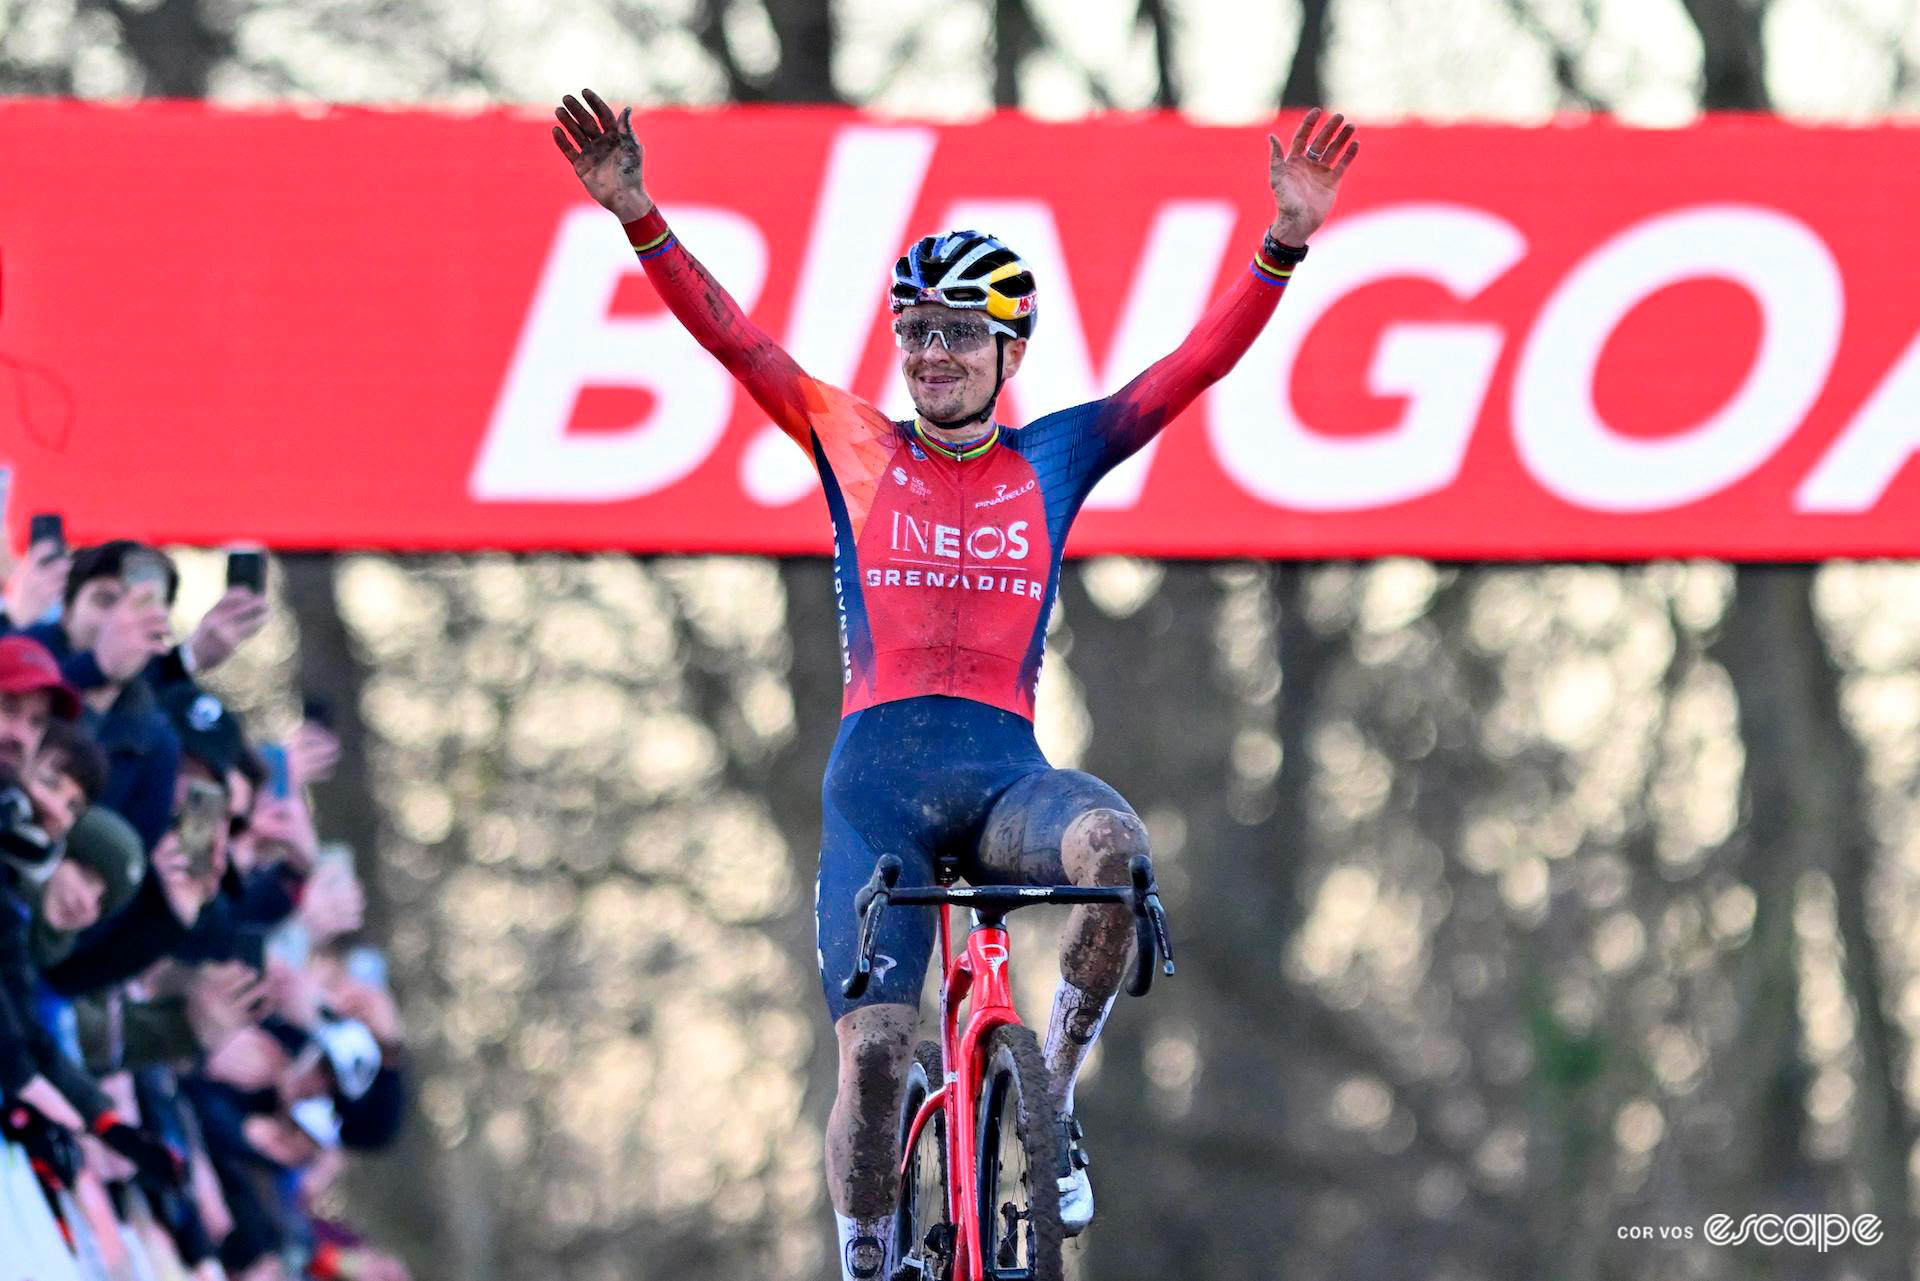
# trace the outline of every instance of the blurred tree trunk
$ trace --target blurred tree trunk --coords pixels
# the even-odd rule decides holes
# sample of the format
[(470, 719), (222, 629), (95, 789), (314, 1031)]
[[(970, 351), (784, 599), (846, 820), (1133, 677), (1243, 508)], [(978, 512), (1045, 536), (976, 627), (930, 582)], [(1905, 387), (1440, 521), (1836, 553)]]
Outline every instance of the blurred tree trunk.
[(734, 102), (750, 102), (765, 98), (764, 87), (755, 84), (745, 73), (734, 55), (725, 31), (725, 15), (729, 8), (729, 0), (701, 0), (689, 25), (702, 47), (719, 65), (727, 83), (727, 98)]
[[(792, 738), (770, 762), (765, 796), (786, 848), (792, 879), (803, 891), (777, 924), (774, 933), (799, 974), (812, 975), (817, 971), (817, 941), (813, 894), (818, 872), (821, 819), (820, 787), (839, 718), (842, 690), (838, 626), (831, 561), (821, 558), (794, 558), (781, 562), (780, 574), (785, 600), (790, 662), (788, 676), (794, 715)], [(812, 1032), (804, 1110), (816, 1131), (823, 1135), (837, 1080), (837, 1046), (817, 984), (810, 982), (793, 996), (811, 1015), (808, 1025)], [(808, 1230), (818, 1233), (820, 1257), (833, 1258), (831, 1207), (823, 1201)]]
[[(375, 747), (361, 712), (370, 670), (355, 648), (339, 608), (336, 587), (337, 556), (327, 553), (299, 553), (282, 557), (285, 597), (299, 634), (298, 690), (330, 699), (342, 751), (334, 776), (313, 788), (322, 836), (352, 846), (366, 891), (366, 936), (384, 945), (392, 941), (397, 915), (388, 879), (392, 870), (378, 858), (386, 832), (370, 751)], [(348, 1192), (363, 1233), (400, 1251), (419, 1275), (437, 1275), (430, 1262), (451, 1259), (468, 1266), (455, 1269), (459, 1276), (482, 1281), (489, 1271), (475, 1266), (488, 1251), (472, 1249), (473, 1232), (465, 1230), (456, 1242), (446, 1230), (457, 1223), (471, 1229), (479, 1218), (474, 1209), (491, 1203), (485, 1192), (453, 1185), (429, 1127), (416, 1122), (403, 1127), (393, 1147), (381, 1153), (357, 1155), (347, 1177)], [(413, 1087), (432, 1073), (436, 1038), (422, 1037), (409, 1046)], [(395, 993), (405, 1002), (408, 969), (394, 966)], [(422, 1214), (425, 1204), (445, 1207), (442, 1214)]]
[(768, 100), (787, 103), (842, 103), (832, 79), (832, 56), (838, 40), (832, 0), (766, 0), (766, 11), (780, 43), (779, 62), (765, 89)]
[(1707, 110), (1734, 110), (1765, 111), (1771, 108), (1765, 77), (1765, 46), (1762, 32), (1769, 0), (1683, 0), (1684, 9), (1698, 32), (1703, 48), (1701, 107)]
[[(1177, 816), (1185, 836), (1178, 850), (1160, 854), (1165, 875), (1185, 889), (1168, 897), (1181, 973), (1137, 1006), (1124, 996), (1101, 1041), (1099, 1074), (1081, 1097), (1106, 1209), (1086, 1248), (1090, 1276), (1246, 1276), (1248, 1260), (1276, 1261), (1301, 1220), (1303, 1184), (1319, 1177), (1286, 1148), (1282, 1125), (1288, 1103), (1285, 1048), (1298, 1028), (1282, 966), (1291, 925), (1297, 918), (1304, 815), (1270, 806), (1252, 812), (1235, 804), (1234, 748), (1249, 710), (1216, 661), (1213, 633), (1223, 595), (1210, 565), (1177, 562), (1148, 604), (1129, 617), (1111, 618), (1089, 597), (1077, 568), (1063, 574), (1061, 595), (1074, 667), (1095, 730), (1083, 766), (1115, 786), (1144, 816)], [(1289, 698), (1314, 686), (1304, 653), (1286, 675)], [(1282, 775), (1305, 773), (1305, 750), (1284, 760)], [(1304, 728), (1308, 714), (1301, 694), (1295, 723)], [(1282, 792), (1298, 795), (1305, 785), (1289, 783)]]
[(1042, 41), (1034, 18), (1026, 0), (993, 0), (994, 62), (993, 102), (1004, 110), (1017, 107), (1019, 103), (1018, 74), (1028, 58), (1040, 49)]
[(1803, 1056), (1794, 914), (1803, 875), (1822, 872), (1833, 882), (1846, 979), (1854, 1007), (1860, 1078), (1855, 1130), (1869, 1210), (1882, 1218), (1887, 1239), (1855, 1260), (1863, 1275), (1890, 1280), (1908, 1276), (1914, 1245), (1909, 1164), (1916, 1136), (1900, 1085), (1903, 1050), (1888, 1011), (1879, 943), (1869, 924), (1870, 865), (1877, 843), (1868, 820), (1863, 755), (1842, 713), (1840, 676), (1820, 634), (1812, 596), (1814, 569), (1803, 566), (1744, 566), (1738, 573), (1734, 607), (1716, 651), (1736, 685), (1745, 752), (1751, 850), (1748, 876), (1758, 900), (1741, 995), (1741, 1026), (1734, 1039), (1749, 1067), (1736, 1083), (1735, 1151), (1726, 1168), (1761, 1192), (1788, 1196), (1798, 1209), (1837, 1209), (1817, 1183), (1804, 1147), (1808, 1069)]
[[(1747, 1110), (1734, 1116), (1735, 1140), (1760, 1149), (1730, 1168), (1750, 1170), (1760, 1188), (1805, 1186), (1807, 1161), (1799, 1143), (1806, 1116), (1793, 911), (1800, 874), (1817, 869), (1831, 877), (1860, 1059), (1855, 1138), (1870, 1205), (1886, 1226), (1886, 1241), (1857, 1260), (1867, 1276), (1890, 1279), (1910, 1275), (1916, 1242), (1911, 1205), (1915, 1128), (1901, 1086), (1906, 1049), (1888, 1013), (1880, 945), (1869, 920), (1870, 863), (1877, 844), (1869, 824), (1862, 752), (1844, 718), (1839, 674), (1819, 630), (1813, 595), (1816, 569), (1811, 566), (1744, 566), (1738, 569), (1735, 602), (1718, 649), (1736, 687), (1746, 753), (1753, 883), (1759, 902), (1749, 954), (1754, 1001), (1741, 1012), (1748, 1032), (1735, 1043), (1756, 1057)], [(1770, 111), (1764, 36), (1767, 0), (1683, 0), (1702, 43), (1702, 106), (1709, 110)]]
[(1165, 0), (1140, 0), (1138, 20), (1149, 27), (1153, 40), (1156, 74), (1155, 106), (1164, 109), (1176, 108), (1180, 100), (1174, 69), (1172, 21)]
[[(335, 587), (336, 555), (310, 552), (282, 556), (286, 600), (296, 620), (299, 636), (298, 691), (331, 701), (342, 758), (332, 777), (314, 787), (315, 810), (326, 837), (346, 842), (364, 862), (379, 849), (383, 833), (380, 808), (368, 802), (375, 794), (368, 754), (372, 743), (361, 714), (361, 699), (370, 670), (356, 652), (339, 610)], [(389, 938), (394, 920), (391, 900), (380, 877), (367, 875), (366, 929), (372, 936)]]
[[(779, 568), (785, 602), (790, 663), (788, 676), (794, 719), (792, 738), (768, 765), (767, 802), (786, 846), (794, 882), (805, 890), (777, 926), (777, 937), (799, 974), (815, 975), (818, 966), (813, 897), (818, 870), (821, 781), (839, 717), (842, 686), (837, 614), (831, 561), (818, 557), (786, 559)], [(831, 0), (767, 0), (767, 10), (780, 42), (780, 63), (766, 90), (769, 99), (786, 102), (845, 103), (833, 82), (831, 60), (837, 37)], [(794, 995), (813, 1016), (808, 1023), (813, 1033), (804, 1108), (816, 1132), (823, 1134), (837, 1078), (837, 1046), (816, 982)], [(833, 1258), (830, 1205), (823, 1201), (809, 1228), (819, 1235), (819, 1257)]]
[(143, 72), (142, 94), (152, 97), (195, 99), (206, 97), (213, 72), (220, 64), (235, 57), (236, 47), (231, 22), (216, 25), (202, 0), (161, 0), (157, 3), (131, 3), (127, 0), (81, 0), (81, 9), (107, 14), (119, 30), (128, 52)]
[(1301, 0), (1301, 28), (1280, 98), (1281, 107), (1303, 107), (1323, 104), (1327, 97), (1321, 68), (1328, 37), (1331, 0)]

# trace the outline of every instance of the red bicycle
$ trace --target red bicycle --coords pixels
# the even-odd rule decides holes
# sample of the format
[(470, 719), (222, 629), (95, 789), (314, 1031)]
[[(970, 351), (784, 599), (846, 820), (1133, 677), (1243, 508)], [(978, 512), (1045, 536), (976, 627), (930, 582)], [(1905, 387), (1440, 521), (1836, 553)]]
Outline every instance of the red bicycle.
[[(893, 1281), (1062, 1281), (1062, 1236), (1056, 1179), (1065, 1166), (1054, 1089), (1036, 1036), (1020, 1022), (1012, 1003), (1006, 914), (1033, 904), (1112, 904), (1129, 906), (1136, 919), (1137, 963), (1128, 991), (1141, 997), (1151, 986), (1156, 950), (1168, 976), (1175, 972), (1166, 922), (1148, 858), (1130, 861), (1130, 887), (998, 886), (956, 888), (957, 866), (943, 861), (934, 886), (899, 887), (900, 859), (885, 855), (855, 901), (862, 920), (859, 953), (842, 991), (856, 999), (868, 986), (880, 921), (888, 906), (938, 906), (941, 960), (940, 1041), (921, 1041), (909, 1070), (901, 1117), (901, 1187), (896, 1219)], [(972, 922), (963, 950), (954, 951), (949, 908), (955, 905), (971, 908)], [(959, 1009), (971, 1000), (964, 1027)]]

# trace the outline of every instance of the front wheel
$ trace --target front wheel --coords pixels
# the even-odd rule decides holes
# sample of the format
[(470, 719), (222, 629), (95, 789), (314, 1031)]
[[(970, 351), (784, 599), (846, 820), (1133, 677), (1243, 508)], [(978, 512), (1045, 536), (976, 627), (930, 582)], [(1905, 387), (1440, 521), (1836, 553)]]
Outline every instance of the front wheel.
[(944, 1109), (936, 1112), (922, 1129), (910, 1152), (906, 1147), (913, 1121), (923, 1103), (944, 1079), (941, 1048), (931, 1040), (919, 1042), (909, 1066), (899, 1128), (900, 1146), (905, 1158), (896, 1216), (893, 1281), (951, 1281), (954, 1229), (947, 1219), (947, 1171)]
[(1054, 1093), (1037, 1038), (1025, 1027), (1003, 1026), (992, 1030), (982, 1047), (986, 1067), (977, 1120), (979, 1211), (984, 1274), (988, 1279), (1020, 1278), (1024, 1281), (1062, 1281), (1062, 1235), (1057, 1178), (1061, 1168), (1060, 1131), (1052, 1104)]

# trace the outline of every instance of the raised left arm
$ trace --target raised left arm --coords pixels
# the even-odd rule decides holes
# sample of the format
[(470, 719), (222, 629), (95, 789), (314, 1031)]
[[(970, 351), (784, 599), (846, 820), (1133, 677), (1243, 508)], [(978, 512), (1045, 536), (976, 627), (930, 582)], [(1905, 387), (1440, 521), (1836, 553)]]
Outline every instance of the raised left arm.
[(1212, 304), (1185, 341), (1110, 398), (1105, 467), (1110, 467), (1140, 448), (1214, 382), (1225, 376), (1248, 350), (1273, 313), (1295, 267), (1306, 255), (1306, 240), (1327, 218), (1342, 178), (1360, 151), (1353, 126), (1337, 113), (1323, 122), (1317, 107), (1305, 115), (1287, 148), (1270, 133), (1269, 180), (1277, 211), (1260, 250), (1228, 292)]
[(1356, 128), (1337, 113), (1327, 120), (1316, 136), (1311, 136), (1321, 113), (1316, 107), (1305, 115), (1289, 146), (1283, 149), (1276, 135), (1269, 134), (1269, 183), (1276, 202), (1276, 215), (1268, 234), (1284, 246), (1305, 247), (1308, 238), (1325, 220), (1331, 209), (1340, 181), (1359, 153), (1359, 143), (1353, 137)]

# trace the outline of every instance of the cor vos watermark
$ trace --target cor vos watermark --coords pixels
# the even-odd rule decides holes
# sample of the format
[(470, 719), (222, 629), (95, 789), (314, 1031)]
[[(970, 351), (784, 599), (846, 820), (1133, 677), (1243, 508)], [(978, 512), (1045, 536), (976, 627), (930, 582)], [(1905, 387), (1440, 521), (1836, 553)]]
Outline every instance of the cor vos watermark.
[(1852, 1244), (1871, 1246), (1882, 1240), (1883, 1228), (1879, 1217), (1872, 1214), (1850, 1216), (1834, 1213), (1801, 1213), (1786, 1215), (1770, 1214), (1749, 1214), (1739, 1219), (1727, 1214), (1710, 1215), (1697, 1238), (1693, 1225), (1621, 1225), (1615, 1233), (1620, 1239), (1677, 1242), (1688, 1242), (1699, 1239), (1716, 1246), (1739, 1246), (1751, 1244), (1767, 1247), (1789, 1247), (1810, 1248), (1820, 1252)]

